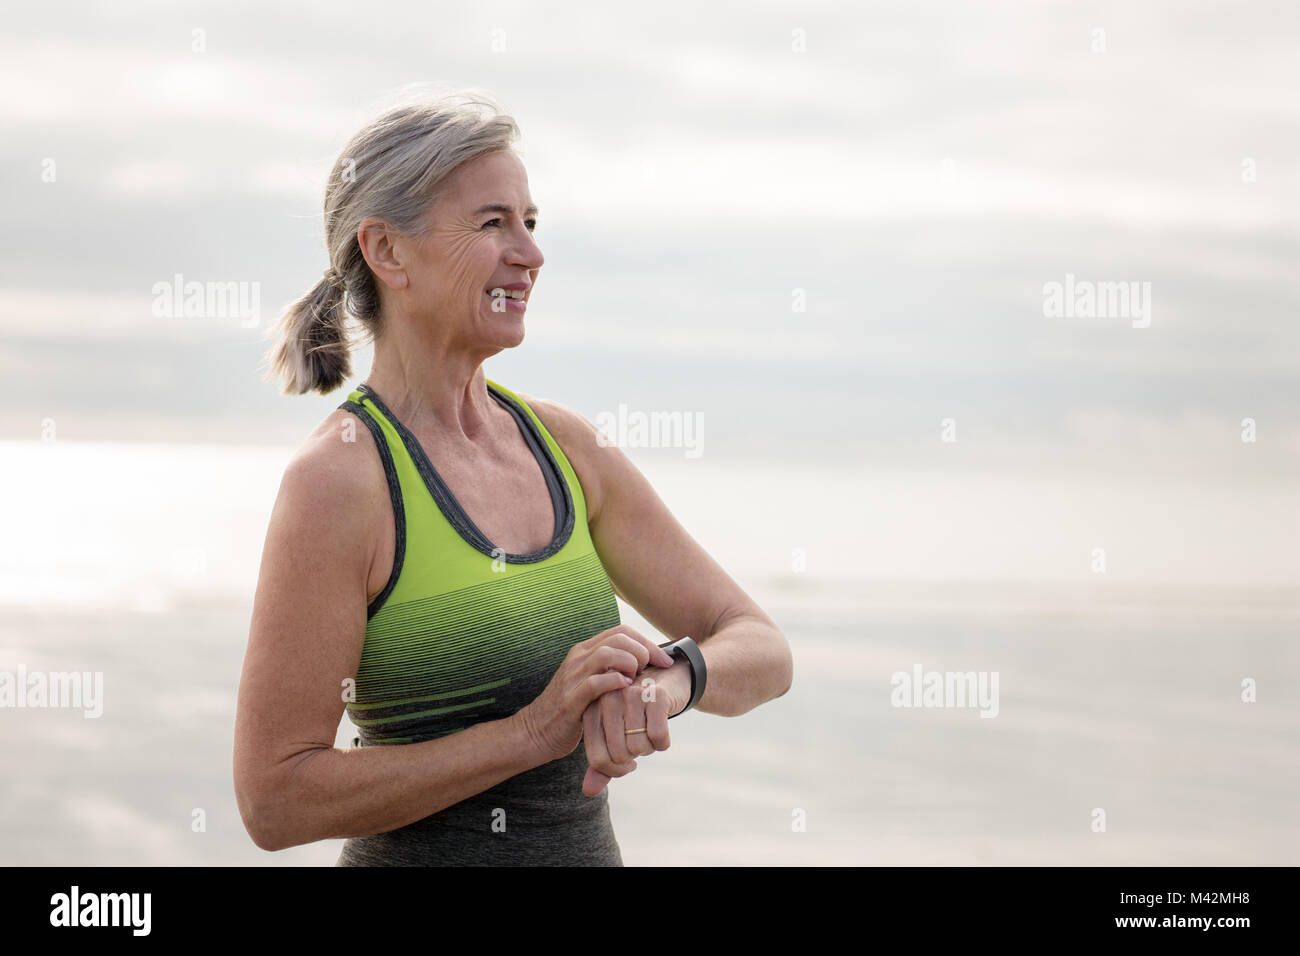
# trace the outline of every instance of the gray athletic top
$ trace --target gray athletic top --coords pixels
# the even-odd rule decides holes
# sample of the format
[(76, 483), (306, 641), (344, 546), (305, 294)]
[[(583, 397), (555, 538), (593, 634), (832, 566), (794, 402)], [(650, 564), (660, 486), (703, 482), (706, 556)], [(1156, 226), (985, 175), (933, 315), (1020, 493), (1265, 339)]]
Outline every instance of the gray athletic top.
[(608, 812), (608, 788), (592, 799), (580, 793), (587, 765), (582, 744), (570, 755), (509, 779), (501, 784), (410, 825), (378, 835), (346, 840), (336, 866), (623, 866)]

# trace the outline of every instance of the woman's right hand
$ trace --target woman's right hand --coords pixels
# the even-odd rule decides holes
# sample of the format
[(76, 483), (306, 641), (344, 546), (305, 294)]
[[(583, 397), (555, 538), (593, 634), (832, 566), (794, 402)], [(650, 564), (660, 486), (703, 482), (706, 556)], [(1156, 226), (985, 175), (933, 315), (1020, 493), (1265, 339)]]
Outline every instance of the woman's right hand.
[(574, 645), (543, 692), (532, 702), (517, 712), (530, 740), (547, 762), (565, 757), (579, 745), (584, 731), (583, 716), (589, 704), (611, 690), (620, 690), (629, 686), (639, 672), (651, 663), (668, 668), (674, 660), (652, 641), (626, 625), (618, 625)]

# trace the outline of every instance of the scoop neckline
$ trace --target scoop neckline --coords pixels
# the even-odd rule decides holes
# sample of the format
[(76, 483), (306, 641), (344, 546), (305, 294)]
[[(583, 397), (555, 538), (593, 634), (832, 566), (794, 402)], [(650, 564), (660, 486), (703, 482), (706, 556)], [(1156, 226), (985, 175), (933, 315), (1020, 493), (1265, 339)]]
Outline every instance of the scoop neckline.
[(568, 483), (543, 434), (519, 402), (488, 380), (487, 387), (490, 396), (513, 416), (544, 477), (550, 494), (555, 529), (550, 543), (530, 553), (512, 553), (494, 544), (474, 522), (435, 467), (417, 437), (406, 427), (368, 384), (360, 382), (358, 389), (394, 427), (428, 490), (444, 516), (465, 542), (488, 557), (511, 564), (535, 564), (556, 554), (568, 543), (574, 527), (574, 506)]

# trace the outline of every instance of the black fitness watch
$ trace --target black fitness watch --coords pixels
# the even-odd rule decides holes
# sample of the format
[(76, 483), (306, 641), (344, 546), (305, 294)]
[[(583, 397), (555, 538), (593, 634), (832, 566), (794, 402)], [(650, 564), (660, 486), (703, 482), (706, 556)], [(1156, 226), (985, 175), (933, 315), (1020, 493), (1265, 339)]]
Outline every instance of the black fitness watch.
[(679, 714), (670, 715), (670, 719), (695, 707), (705, 691), (707, 672), (703, 656), (697, 644), (689, 637), (684, 637), (668, 645), (662, 645), (661, 649), (673, 657), (688, 660), (691, 672), (691, 695), (688, 703)]

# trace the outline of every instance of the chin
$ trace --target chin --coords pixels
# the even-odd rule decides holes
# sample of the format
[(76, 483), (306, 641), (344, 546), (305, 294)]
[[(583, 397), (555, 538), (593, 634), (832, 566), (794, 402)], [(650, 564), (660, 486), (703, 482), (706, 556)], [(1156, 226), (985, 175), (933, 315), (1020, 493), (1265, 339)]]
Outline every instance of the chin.
[(499, 346), (503, 348), (511, 348), (522, 344), (526, 335), (525, 325), (522, 316), (515, 320), (514, 327), (501, 329), (495, 338)]

